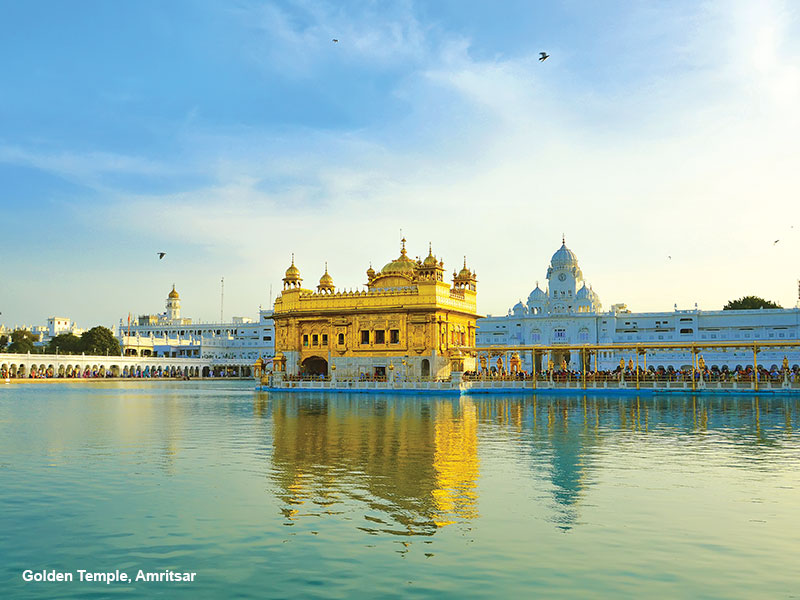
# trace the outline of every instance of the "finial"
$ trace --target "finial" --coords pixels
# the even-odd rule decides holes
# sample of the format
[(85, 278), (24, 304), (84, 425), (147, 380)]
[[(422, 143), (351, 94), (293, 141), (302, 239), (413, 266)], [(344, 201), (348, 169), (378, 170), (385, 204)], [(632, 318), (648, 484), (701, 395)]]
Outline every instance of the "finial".
[(405, 256), (406, 254), (406, 250), (405, 246), (406, 242), (406, 239), (403, 237), (401, 240), (401, 255)]
[(464, 254), (464, 267), (465, 269), (467, 265), (466, 262), (466, 257)]
[(291, 264), (294, 265), (294, 253), (292, 253), (291, 256)]
[(327, 275), (328, 271), (327, 260), (326, 262), (325, 260), (325, 272)]
[(429, 242), (429, 255), (432, 255), (432, 242)]
[(562, 235), (562, 245), (565, 245), (565, 236), (563, 232)]

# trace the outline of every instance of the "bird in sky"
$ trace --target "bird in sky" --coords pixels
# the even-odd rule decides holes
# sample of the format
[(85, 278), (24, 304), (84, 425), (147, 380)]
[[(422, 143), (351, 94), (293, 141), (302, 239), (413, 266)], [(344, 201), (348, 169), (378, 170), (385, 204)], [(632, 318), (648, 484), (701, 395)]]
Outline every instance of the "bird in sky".
[(773, 242), (773, 245), (775, 245), (781, 240), (777, 239)]
[(338, 39), (334, 38), (332, 40), (333, 43), (338, 43), (339, 41)]
[(672, 259), (671, 255), (668, 255), (668, 259), (672, 260), (670, 259)]
[(159, 260), (163, 259), (166, 253), (164, 252), (157, 252), (157, 253)]
[(545, 52), (540, 52), (540, 56), (538, 60), (541, 62), (542, 62), (548, 58), (549, 58), (549, 55)]

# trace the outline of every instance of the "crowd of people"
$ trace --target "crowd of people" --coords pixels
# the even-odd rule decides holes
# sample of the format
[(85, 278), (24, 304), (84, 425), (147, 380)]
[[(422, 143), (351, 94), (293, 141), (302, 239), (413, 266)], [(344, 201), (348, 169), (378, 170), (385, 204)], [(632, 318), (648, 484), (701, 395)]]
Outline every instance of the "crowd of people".
[[(551, 369), (535, 372), (537, 381), (550, 381), (557, 382), (580, 381), (594, 382), (645, 381), (665, 382), (703, 380), (709, 382), (751, 382), (755, 379), (760, 382), (783, 382), (785, 373), (787, 379), (792, 382), (800, 381), (800, 368), (796, 365), (792, 368), (785, 368), (774, 367), (770, 369), (760, 366), (756, 369), (749, 365), (745, 367), (738, 366), (732, 370), (726, 367), (695, 369), (688, 367), (677, 369), (670, 367), (631, 368), (608, 370), (586, 371), (585, 376), (581, 370), (559, 369)], [(464, 377), (469, 380), (532, 380), (535, 375), (524, 370), (510, 372), (494, 369), (488, 370), (467, 372)]]

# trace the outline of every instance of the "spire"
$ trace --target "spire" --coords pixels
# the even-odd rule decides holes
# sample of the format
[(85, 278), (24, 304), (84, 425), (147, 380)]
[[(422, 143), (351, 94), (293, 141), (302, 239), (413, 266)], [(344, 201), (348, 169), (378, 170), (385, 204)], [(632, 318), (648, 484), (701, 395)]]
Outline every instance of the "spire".
[(406, 256), (406, 250), (405, 246), (406, 242), (406, 238), (404, 236), (401, 240), (401, 254), (402, 256)]
[(565, 236), (563, 232), (562, 235), (562, 245), (565, 245)]

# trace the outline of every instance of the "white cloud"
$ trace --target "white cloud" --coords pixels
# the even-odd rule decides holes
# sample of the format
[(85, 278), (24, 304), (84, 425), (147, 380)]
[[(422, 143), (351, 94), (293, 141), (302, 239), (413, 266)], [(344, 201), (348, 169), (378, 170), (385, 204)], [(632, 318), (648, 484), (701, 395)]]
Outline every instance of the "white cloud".
[[(606, 94), (596, 85), (581, 86), (579, 58), (571, 56), (539, 64), (534, 54), (483, 61), (472, 58), (468, 39), (428, 32), (407, 14), (377, 24), (375, 15), (350, 23), (336, 11), (303, 4), (310, 26), (298, 27), (285, 12), (266, 6), (261, 14), (264, 31), (276, 36), (307, 75), (312, 72), (329, 37), (341, 36), (345, 50), (379, 62), (412, 61), (412, 73), (398, 80), (394, 93), (410, 103), (408, 117), (377, 130), (340, 132), (318, 131), (212, 131), (187, 126), (185, 143), (197, 148), (194, 166), (214, 179), (213, 185), (176, 194), (132, 194), (118, 189), (114, 200), (136, 214), (158, 214), (147, 226), (152, 235), (180, 246), (202, 247), (202, 271), (233, 273), (239, 281), (238, 313), (265, 301), (269, 284), (277, 290), (291, 251), (311, 288), (327, 260), (336, 283), (347, 288), (361, 284), (370, 260), (376, 268), (397, 255), (401, 226), (413, 255), (425, 253), (429, 239), (450, 268), (459, 265), (464, 254), (480, 276), (479, 299), (482, 310), (497, 314), (527, 295), (536, 280), (543, 282), (547, 263), (564, 233), (605, 305), (625, 301), (635, 310), (669, 309), (672, 305), (717, 308), (730, 298), (753, 293), (793, 306), (800, 223), (795, 217), (800, 181), (796, 166), (797, 115), (797, 18), (778, 2), (754, 12), (750, 3), (704, 5), (697, 14), (670, 22), (663, 13), (653, 26), (661, 43), (679, 48), (673, 65), (653, 65), (654, 76), (618, 85)], [(145, 173), (163, 168), (144, 160), (101, 155), (95, 164), (91, 157), (26, 159), (45, 168), (92, 180), (97, 172), (116, 168)], [(94, 216), (134, 236), (142, 223), (113, 220), (115, 205)], [(632, 73), (649, 60), (647, 32), (640, 31), (641, 55), (624, 57)], [(214, 316), (217, 296), (192, 300), (200, 314)]]

